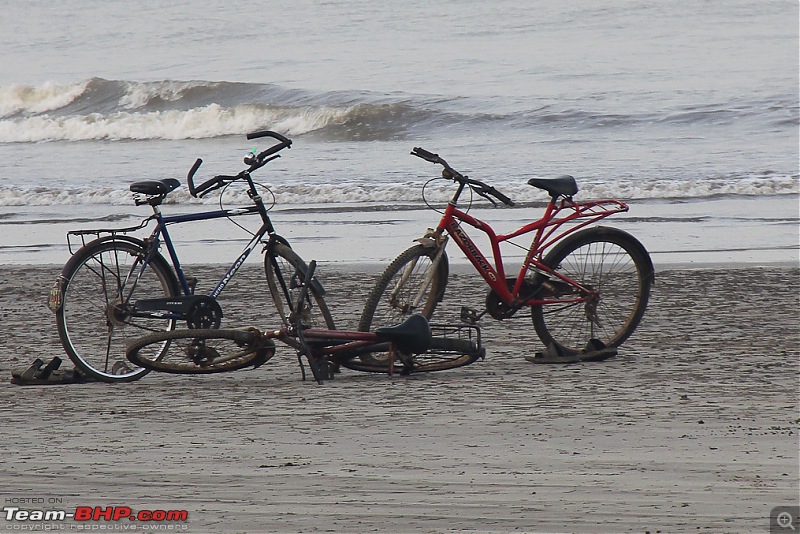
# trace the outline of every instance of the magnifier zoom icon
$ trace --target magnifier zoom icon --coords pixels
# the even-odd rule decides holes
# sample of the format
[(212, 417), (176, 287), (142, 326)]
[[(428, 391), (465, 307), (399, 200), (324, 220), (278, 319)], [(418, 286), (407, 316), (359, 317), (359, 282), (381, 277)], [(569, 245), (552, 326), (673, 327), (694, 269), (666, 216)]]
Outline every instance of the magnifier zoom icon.
[(776, 519), (778, 525), (782, 528), (789, 528), (794, 531), (796, 530), (793, 524), (793, 519), (791, 514), (787, 512), (781, 512)]

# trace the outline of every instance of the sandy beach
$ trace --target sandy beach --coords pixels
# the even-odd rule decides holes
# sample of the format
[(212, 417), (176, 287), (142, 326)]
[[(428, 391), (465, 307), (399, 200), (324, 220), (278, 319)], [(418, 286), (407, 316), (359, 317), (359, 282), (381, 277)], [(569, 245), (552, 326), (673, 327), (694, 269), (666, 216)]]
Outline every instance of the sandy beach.
[[(0, 270), (2, 317), (0, 415), (4, 435), (0, 445), (0, 496), (6, 508), (73, 511), (78, 507), (129, 507), (133, 510), (186, 510), (189, 519), (178, 523), (29, 521), (0, 520), (5, 531), (25, 528), (139, 530), (154, 528), (193, 532), (767, 532), (772, 507), (798, 504), (798, 388), (800, 349), (800, 271), (796, 268), (657, 269), (656, 285), (643, 324), (612, 360), (570, 365), (534, 365), (522, 357), (542, 349), (526, 313), (504, 323), (486, 319), (482, 324), (488, 358), (469, 367), (441, 373), (392, 378), (346, 371), (321, 386), (301, 380), (294, 354), (286, 347), (262, 368), (200, 378), (151, 374), (136, 383), (22, 387), (9, 384), (12, 369), (25, 368), (35, 357), (63, 356), (53, 318), (44, 301), (59, 266), (2, 266)], [(353, 327), (376, 271), (323, 263), (318, 270), (339, 328)], [(453, 275), (439, 320), (452, 319), (459, 305), (480, 306), (486, 289), (467, 271)], [(231, 297), (225, 320), (261, 310), (265, 303)]]

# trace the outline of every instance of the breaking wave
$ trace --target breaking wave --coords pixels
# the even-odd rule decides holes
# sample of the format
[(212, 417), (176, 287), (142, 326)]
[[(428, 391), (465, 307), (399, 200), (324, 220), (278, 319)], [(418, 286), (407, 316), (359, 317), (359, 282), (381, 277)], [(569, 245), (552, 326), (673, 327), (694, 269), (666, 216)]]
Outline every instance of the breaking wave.
[(518, 109), (489, 113), (484, 110), (485, 103), (477, 103), (464, 99), (400, 94), (386, 95), (360, 91), (338, 92), (312, 92), (269, 84), (199, 81), (169, 81), (147, 82), (117, 81), (93, 78), (82, 82), (66, 85), (47, 83), (39, 86), (15, 85), (0, 88), (0, 143), (26, 143), (48, 141), (181, 139), (213, 138), (268, 128), (290, 135), (314, 134), (328, 140), (370, 141), (403, 139), (407, 136), (452, 127), (473, 128), (487, 125), (514, 128), (562, 127), (583, 129), (610, 128), (656, 124), (722, 124), (747, 118), (765, 120), (777, 126), (797, 126), (798, 106), (794, 95), (777, 96), (769, 101), (749, 101), (703, 104), (659, 111), (620, 113), (569, 108), (551, 104), (532, 109)]

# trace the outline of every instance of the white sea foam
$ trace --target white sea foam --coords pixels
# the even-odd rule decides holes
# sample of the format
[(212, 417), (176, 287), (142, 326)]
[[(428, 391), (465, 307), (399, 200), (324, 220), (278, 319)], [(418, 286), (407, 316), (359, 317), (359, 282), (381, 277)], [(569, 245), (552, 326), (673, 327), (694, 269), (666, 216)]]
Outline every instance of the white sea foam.
[(122, 107), (129, 109), (134, 109), (143, 107), (150, 103), (153, 98), (157, 98), (161, 100), (173, 102), (180, 100), (184, 95), (186, 90), (196, 87), (199, 85), (205, 86), (210, 85), (204, 82), (189, 82), (167, 81), (158, 83), (148, 83), (126, 82), (126, 92), (119, 102)]
[[(797, 176), (742, 179), (734, 181), (715, 180), (695, 181), (655, 181), (644, 185), (640, 183), (583, 184), (576, 200), (608, 198), (627, 200), (691, 200), (731, 196), (779, 196), (800, 194), (800, 182)], [(273, 195), (278, 206), (296, 206), (325, 204), (338, 205), (368, 204), (390, 206), (399, 204), (413, 206), (422, 204), (421, 182), (385, 184), (365, 183), (330, 183), (270, 185), (271, 192), (263, 195), (267, 202)], [(127, 189), (99, 188), (88, 190), (75, 188), (59, 189), (42, 187), (26, 188), (2, 186), (0, 190), (0, 206), (43, 206), (104, 204), (117, 205), (132, 205), (132, 194)], [(524, 184), (497, 186), (500, 191), (519, 203), (532, 202), (547, 202), (547, 194)], [(212, 206), (218, 205), (218, 197), (212, 195), (201, 200), (190, 198), (187, 189), (183, 187), (170, 194), (167, 204), (201, 204)], [(438, 204), (446, 202), (453, 193), (453, 184), (444, 183), (426, 187), (425, 200)], [(228, 207), (251, 204), (244, 191), (229, 191), (224, 196), (224, 205)], [(465, 203), (469, 200), (466, 192), (461, 201)], [(476, 195), (473, 200), (480, 201)]]
[(171, 140), (210, 138), (228, 135), (239, 135), (245, 131), (255, 131), (266, 126), (291, 136), (310, 132), (340, 120), (349, 113), (347, 109), (319, 108), (278, 108), (255, 105), (241, 105), (227, 109), (215, 103), (189, 110), (154, 111), (143, 113), (122, 111), (106, 115), (94, 113), (88, 115), (58, 116), (41, 115), (29, 117), (0, 120), (0, 142), (8, 143), (53, 141), (128, 140), (164, 139)]
[(89, 81), (63, 86), (48, 82), (38, 86), (17, 84), (4, 87), (0, 87), (0, 117), (6, 117), (20, 112), (31, 113), (43, 113), (60, 108), (72, 102), (84, 92)]

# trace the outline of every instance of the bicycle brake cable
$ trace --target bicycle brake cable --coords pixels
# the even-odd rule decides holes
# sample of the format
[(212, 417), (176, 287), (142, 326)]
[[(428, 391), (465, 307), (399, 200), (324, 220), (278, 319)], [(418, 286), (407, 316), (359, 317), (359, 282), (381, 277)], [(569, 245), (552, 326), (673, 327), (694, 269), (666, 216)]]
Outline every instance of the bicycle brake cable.
[[(439, 177), (429, 179), (423, 186), (422, 189), (422, 193), (423, 201), (428, 208), (438, 213), (443, 214), (443, 210), (441, 210), (433, 206), (427, 199), (425, 195), (425, 191), (428, 185), (433, 182), (437, 180), (442, 180), (453, 181), (449, 178)], [(472, 189), (470, 186), (470, 198), (466, 208), (463, 211), (468, 214), (472, 206), (474, 197)]]
[[(274, 192), (267, 186), (258, 182), (254, 182), (255, 184), (260, 186), (269, 192), (272, 198), (272, 202), (267, 210), (268, 211), (272, 209), (276, 204), (276, 198)], [(234, 220), (231, 216), (225, 217), (233, 224), (241, 229), (246, 233), (254, 237), (255, 232), (251, 231), (241, 224)], [(230, 182), (224, 186), (220, 192), (219, 197), (219, 205), (221, 210), (225, 210), (222, 199), (225, 192), (230, 185), (235, 182)]]

